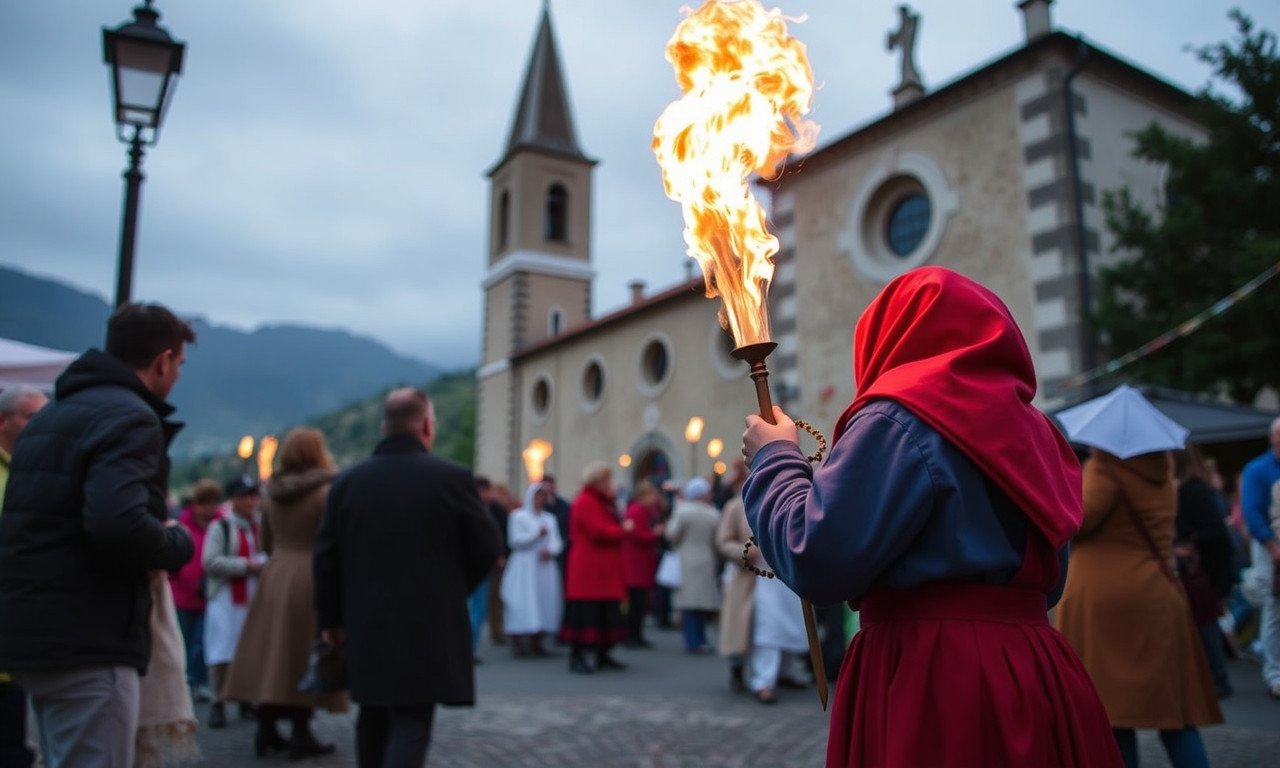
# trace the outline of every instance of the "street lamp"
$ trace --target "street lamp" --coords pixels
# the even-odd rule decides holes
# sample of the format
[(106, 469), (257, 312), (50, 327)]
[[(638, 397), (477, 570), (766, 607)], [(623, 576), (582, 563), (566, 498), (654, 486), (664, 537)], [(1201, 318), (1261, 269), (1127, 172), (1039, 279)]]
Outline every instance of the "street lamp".
[(154, 145), (172, 92), (172, 78), (181, 72), (185, 44), (173, 39), (165, 29), (157, 24), (160, 14), (151, 7), (153, 0), (145, 0), (145, 4), (133, 9), (134, 19), (113, 29), (103, 28), (104, 61), (111, 67), (113, 107), (118, 140), (128, 144), (130, 162), (124, 174), (126, 189), (121, 235), (115, 306), (130, 302), (138, 201), (141, 182), (144, 177), (140, 169), (144, 145)]
[(704, 425), (703, 418), (696, 416), (690, 418), (686, 426), (685, 433), (685, 439), (691, 444), (691, 452), (690, 477), (694, 476), (696, 472), (697, 447), (701, 437)]

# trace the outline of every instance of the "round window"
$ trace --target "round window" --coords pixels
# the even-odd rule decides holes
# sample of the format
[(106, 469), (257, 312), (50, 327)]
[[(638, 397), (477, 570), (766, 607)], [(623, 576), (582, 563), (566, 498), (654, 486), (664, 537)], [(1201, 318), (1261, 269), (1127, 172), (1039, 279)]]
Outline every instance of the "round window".
[(669, 361), (666, 347), (660, 340), (652, 340), (643, 350), (641, 367), (646, 383), (652, 386), (657, 386), (665, 380), (669, 366)]
[(918, 249), (928, 232), (931, 218), (931, 206), (927, 196), (918, 192), (907, 195), (894, 204), (889, 215), (886, 228), (886, 240), (891, 251), (898, 257), (908, 257)]
[(531, 399), (530, 403), (535, 416), (540, 418), (545, 417), (549, 409), (551, 400), (551, 387), (550, 380), (545, 376), (541, 376), (535, 381), (530, 395)]
[(605, 371), (599, 359), (593, 359), (584, 367), (581, 382), (581, 393), (584, 403), (589, 406), (597, 405), (603, 397), (605, 385)]
[(652, 335), (643, 342), (640, 349), (637, 383), (639, 389), (642, 394), (649, 397), (657, 397), (668, 385), (672, 379), (676, 362), (673, 353), (673, 347), (670, 338), (660, 332)]

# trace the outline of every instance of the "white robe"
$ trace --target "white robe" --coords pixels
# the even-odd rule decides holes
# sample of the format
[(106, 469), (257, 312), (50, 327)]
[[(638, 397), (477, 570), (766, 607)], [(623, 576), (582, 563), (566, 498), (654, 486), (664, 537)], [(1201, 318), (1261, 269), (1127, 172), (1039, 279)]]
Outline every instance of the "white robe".
[[(554, 632), (559, 629), (562, 609), (562, 593), (561, 576), (555, 556), (564, 549), (555, 516), (544, 510), (533, 511), (527, 506), (512, 512), (508, 518), (508, 544), (511, 550), (503, 572), (500, 594), (504, 608), (504, 632), (514, 635)], [(545, 559), (539, 554), (545, 550), (551, 555)]]
[(808, 644), (800, 598), (778, 579), (759, 578), (755, 584), (753, 618), (753, 645), (757, 647), (777, 648), (788, 652), (801, 653), (807, 651)]

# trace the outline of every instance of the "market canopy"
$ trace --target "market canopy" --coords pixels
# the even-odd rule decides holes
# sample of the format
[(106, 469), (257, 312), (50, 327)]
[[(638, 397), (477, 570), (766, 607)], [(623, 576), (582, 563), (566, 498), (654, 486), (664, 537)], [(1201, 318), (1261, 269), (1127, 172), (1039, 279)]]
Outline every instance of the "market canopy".
[(19, 385), (34, 386), (46, 391), (52, 390), (55, 381), (68, 364), (79, 356), (75, 353), (42, 347), (12, 340), (0, 338), (0, 390)]
[[(1258, 439), (1267, 440), (1271, 423), (1279, 416), (1276, 412), (1225, 402), (1178, 390), (1151, 386), (1136, 386), (1142, 395), (1159, 411), (1188, 430), (1190, 442), (1203, 445)], [(1063, 407), (1050, 414), (1056, 418), (1057, 413), (1067, 409)]]

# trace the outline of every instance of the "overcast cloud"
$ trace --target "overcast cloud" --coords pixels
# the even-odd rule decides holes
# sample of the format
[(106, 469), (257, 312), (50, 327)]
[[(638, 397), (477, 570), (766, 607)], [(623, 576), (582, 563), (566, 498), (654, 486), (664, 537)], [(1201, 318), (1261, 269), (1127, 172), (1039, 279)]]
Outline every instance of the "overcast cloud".
[[(282, 322), (342, 328), (381, 340), (396, 350), (449, 368), (475, 365), (480, 356), (481, 281), (486, 250), (488, 170), (501, 156), (542, 4), (539, 0), (218, 0), (157, 0), (162, 25), (188, 45), (185, 67), (158, 144), (145, 157), (133, 296), (241, 329)], [(130, 18), (129, 1), (5, 2), (0, 13), (0, 262), (113, 298), (126, 148), (113, 139), (107, 69), (102, 61), (101, 30)], [(645, 280), (651, 289), (668, 286), (685, 275), (680, 208), (665, 197), (650, 146), (652, 122), (678, 93), (663, 48), (681, 17), (679, 0), (552, 0), (553, 21), (582, 148), (601, 163), (595, 172), (593, 253), (598, 274), (593, 299), (597, 314), (627, 303), (629, 280)], [(786, 0), (766, 4), (809, 19), (790, 28), (806, 44), (819, 86), (813, 112), (823, 145), (888, 112), (899, 65), (883, 45), (898, 17), (892, 0)], [(1053, 7), (1054, 23), (1190, 91), (1209, 81), (1209, 71), (1186, 47), (1227, 40), (1234, 32), (1226, 11), (1238, 5), (1269, 31), (1280, 29), (1280, 6), (1272, 0), (1058, 0)], [(923, 17), (915, 56), (927, 87), (936, 88), (1022, 44), (1022, 21), (1014, 0), (918, 0), (911, 4)]]

